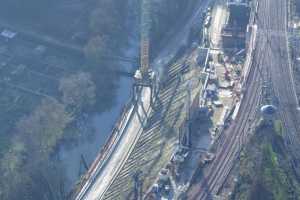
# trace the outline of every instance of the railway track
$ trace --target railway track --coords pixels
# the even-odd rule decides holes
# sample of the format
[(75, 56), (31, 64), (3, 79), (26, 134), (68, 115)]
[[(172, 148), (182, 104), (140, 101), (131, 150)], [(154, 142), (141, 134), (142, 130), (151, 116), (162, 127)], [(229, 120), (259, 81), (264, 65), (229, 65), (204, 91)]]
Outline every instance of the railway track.
[(287, 20), (287, 16), (288, 6), (286, 1), (280, 1), (276, 0), (273, 4), (269, 4), (270, 8), (268, 9), (266, 4), (262, 4), (266, 7), (262, 7), (269, 12), (264, 13), (264, 17), (268, 19), (266, 24), (264, 24), (266, 28), (273, 29), (276, 31), (286, 33), (283, 35), (268, 35), (276, 46), (273, 49), (269, 48), (267, 52), (269, 59), (269, 66), (272, 73), (272, 82), (275, 93), (279, 100), (279, 115), (282, 120), (284, 127), (284, 133), (286, 144), (291, 155), (293, 161), (294, 168), (297, 168), (299, 157), (299, 146), (300, 142), (298, 133), (300, 133), (299, 122), (298, 102), (295, 90), (293, 79), (292, 69), (290, 59), (288, 52), (289, 51), (288, 46), (287, 28), (288, 24)]
[[(242, 121), (238, 123), (234, 122), (237, 130), (230, 130), (227, 132), (235, 132), (238, 134), (230, 136), (234, 139), (229, 140), (231, 142), (223, 145), (226, 147), (234, 146), (234, 149), (228, 150), (229, 152), (225, 157), (225, 161), (221, 163), (224, 167), (220, 166), (218, 170), (216, 170), (218, 174), (214, 178), (211, 185), (212, 189), (216, 187), (218, 183), (222, 184), (231, 170), (233, 166), (233, 162), (238, 158), (239, 154), (243, 147), (243, 144), (247, 143), (248, 138), (249, 130), (251, 126), (249, 119), (253, 119), (259, 115), (257, 111), (261, 103), (262, 97), (261, 92), (262, 94), (261, 80), (255, 80), (253, 86), (249, 86), (251, 89), (247, 95), (250, 95), (250, 98), (245, 103), (246, 107), (242, 107), (240, 112), (246, 114)], [(257, 65), (252, 67), (254, 68), (253, 77), (249, 78), (257, 79), (254, 77), (259, 77), (259, 73), (258, 70), (259, 64), (255, 64)], [(213, 193), (217, 193), (220, 187), (217, 187)]]
[[(166, 84), (160, 88), (157, 99), (156, 108), (149, 113), (147, 123), (143, 131), (137, 140), (130, 154), (111, 181), (105, 191), (99, 196), (96, 198), (107, 200), (124, 199), (129, 198), (132, 193), (132, 178), (135, 173), (142, 170), (142, 177), (152, 177), (153, 173), (152, 171), (154, 167), (159, 169), (165, 165), (162, 162), (160, 167), (156, 166), (159, 161), (161, 156), (164, 152), (165, 146), (163, 141), (164, 133), (168, 128), (168, 126), (172, 127), (176, 130), (183, 122), (185, 117), (185, 112), (184, 108), (186, 96), (185, 86), (188, 81), (180, 78), (184, 72), (182, 72), (189, 69), (182, 63), (177, 63), (168, 67), (166, 74), (169, 75), (167, 80), (165, 80)], [(167, 160), (169, 160), (173, 151), (170, 149), (165, 150), (171, 154), (166, 156)], [(155, 169), (153, 174), (157, 175), (158, 171), (156, 173)], [(171, 136), (168, 140), (172, 140)], [(170, 124), (167, 126), (164, 124)], [(171, 148), (173, 147), (166, 147)]]
[[(259, 105), (261, 92), (259, 72), (257, 68), (260, 62), (254, 65), (256, 66), (252, 66), (249, 76), (248, 80), (251, 84), (245, 95), (237, 118), (239, 121), (234, 122), (224, 133), (221, 137), (226, 137), (219, 139), (224, 141), (219, 147), (220, 150), (217, 152), (215, 160), (205, 171), (207, 174), (200, 183), (200, 184), (195, 187), (193, 192), (191, 191), (190, 199), (211, 199), (215, 193), (216, 194), (219, 189), (219, 187), (225, 179), (229, 173), (233, 166), (233, 162), (237, 157), (242, 147), (242, 142), (247, 135), (248, 129), (250, 126), (249, 119), (254, 117), (257, 113), (256, 111)], [(245, 115), (241, 119), (241, 113), (248, 113)]]
[[(253, 97), (259, 95), (261, 90), (262, 82), (254, 77), (261, 75), (263, 79), (267, 79), (267, 73), (258, 74), (257, 67), (261, 67), (262, 72), (269, 70), (273, 73), (273, 77), (277, 76), (273, 82), (277, 95), (281, 97), (281, 101), (289, 102), (289, 98), (294, 95), (293, 85), (292, 85), (291, 81), (284, 81), (284, 84), (281, 83), (283, 78), (291, 80), (290, 74), (282, 67), (285, 65), (288, 58), (282, 59), (282, 55), (287, 50), (280, 48), (279, 52), (272, 56), (270, 55), (274, 50), (274, 45), (281, 42), (274, 40), (274, 37), (282, 37), (286, 40), (285, 33), (286, 29), (285, 28), (286, 24), (283, 21), (285, 14), (282, 9), (285, 9), (284, 3), (277, 1), (276, 3), (265, 0), (260, 2), (260, 10), (263, 10), (257, 15), (262, 23), (258, 25), (262, 30), (258, 36), (258, 45), (260, 45), (254, 58), (256, 64), (252, 67), (253, 75), (249, 79), (247, 87), (248, 91), (243, 101), (244, 108), (242, 107), (240, 111), (240, 116), (237, 116), (238, 121), (233, 123), (227, 132), (225, 130), (225, 139), (221, 138), (224, 142), (216, 156), (215, 161), (205, 171), (205, 175), (200, 183), (195, 188), (191, 190), (191, 199), (212, 199), (213, 195), (217, 194), (220, 188), (224, 183), (234, 164), (235, 158), (237, 158), (241, 145), (247, 141), (247, 131), (249, 127), (248, 119), (253, 119), (256, 113), (257, 107), (260, 103), (260, 99)], [(295, 111), (288, 110), (285, 106), (281, 106), (285, 108), (281, 116), (286, 124), (298, 122), (299, 119)], [(288, 133), (290, 142), (297, 141), (294, 133), (292, 138)], [(266, 47), (261, 48), (262, 45), (265, 38), (268, 41)], [(285, 125), (286, 129), (290, 130), (291, 125)], [(259, 54), (264, 55), (264, 59), (259, 58)], [(297, 133), (298, 129), (292, 132)], [(265, 11), (270, 9), (270, 13)], [(280, 66), (276, 68), (271, 66)], [(240, 140), (235, 138), (240, 137)], [(293, 121), (294, 117), (296, 121)]]
[[(258, 15), (258, 25), (259, 33), (257, 41), (257, 47), (256, 52), (253, 58), (252, 75), (250, 73), (247, 85), (247, 92), (245, 96), (237, 119), (225, 133), (222, 139), (223, 143), (219, 148), (214, 162), (204, 170), (204, 176), (201, 182), (191, 189), (189, 199), (212, 199), (214, 195), (218, 193), (234, 165), (234, 161), (238, 156), (239, 151), (248, 139), (247, 131), (250, 126), (247, 119), (253, 119), (257, 114), (256, 110), (261, 101), (260, 90), (262, 86), (262, 81), (255, 77), (262, 76), (263, 81), (268, 79), (268, 71), (270, 71), (272, 79), (272, 83), (276, 95), (279, 99), (280, 109), (279, 113), (283, 121), (286, 132), (285, 134), (288, 141), (293, 146), (299, 145), (299, 138), (296, 133), (299, 133), (299, 116), (296, 108), (298, 104), (295, 92), (291, 70), (289, 64), (288, 49), (286, 31), (287, 24), (285, 19), (287, 6), (285, 1), (275, 0), (261, 0)], [(260, 74), (256, 68), (261, 67)], [(265, 40), (267, 45), (263, 45)], [(286, 66), (289, 66), (287, 71)], [(297, 154), (292, 157), (297, 157)], [(297, 162), (294, 166), (297, 167)], [(236, 139), (238, 137), (241, 139)]]

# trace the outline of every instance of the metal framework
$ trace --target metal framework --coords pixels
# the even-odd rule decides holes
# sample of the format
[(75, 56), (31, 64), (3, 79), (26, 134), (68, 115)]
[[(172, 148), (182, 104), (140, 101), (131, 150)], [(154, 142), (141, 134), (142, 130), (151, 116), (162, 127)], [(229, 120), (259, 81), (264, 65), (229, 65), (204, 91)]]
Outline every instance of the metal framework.
[(150, 29), (151, 25), (150, 14), (150, 0), (141, 0), (141, 23), (140, 32), (141, 30), (140, 37), (140, 66), (138, 70), (136, 72), (134, 78), (135, 78), (135, 82), (133, 86), (133, 97), (135, 102), (138, 102), (142, 88), (149, 87), (151, 90), (151, 104), (153, 107), (154, 103), (154, 98), (156, 95), (157, 88), (156, 83), (156, 78), (155, 73), (151, 70), (149, 62), (150, 41), (149, 34)]
[(140, 54), (141, 58), (140, 63), (140, 70), (142, 78), (142, 79), (149, 78), (149, 51), (150, 45), (149, 34), (151, 21), (150, 20), (150, 1), (148, 0), (142, 0), (141, 3), (141, 43)]

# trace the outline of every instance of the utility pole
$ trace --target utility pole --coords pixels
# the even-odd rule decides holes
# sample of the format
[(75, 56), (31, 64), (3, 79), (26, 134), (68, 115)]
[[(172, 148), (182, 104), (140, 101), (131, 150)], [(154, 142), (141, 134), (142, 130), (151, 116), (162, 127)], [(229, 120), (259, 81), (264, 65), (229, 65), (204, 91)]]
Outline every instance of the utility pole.
[(133, 175), (134, 187), (134, 192), (133, 196), (134, 194), (133, 199), (136, 200), (142, 200), (142, 181), (140, 175), (141, 177), (142, 171), (138, 171)]
[[(79, 169), (79, 176), (85, 172), (86, 170), (87, 172), (89, 168), (87, 163), (85, 159), (83, 154), (81, 154), (80, 158), (80, 162), (79, 166), (80, 164)], [(83, 171), (82, 169), (83, 166)]]

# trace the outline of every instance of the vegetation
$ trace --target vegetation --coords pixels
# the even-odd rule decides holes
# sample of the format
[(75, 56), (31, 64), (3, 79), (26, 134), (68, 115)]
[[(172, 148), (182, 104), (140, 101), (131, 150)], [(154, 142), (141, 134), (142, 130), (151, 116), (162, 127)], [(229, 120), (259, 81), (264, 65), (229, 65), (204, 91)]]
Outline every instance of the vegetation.
[[(156, 42), (153, 42), (151, 47), (154, 51), (151, 52), (156, 52), (157, 49), (161, 48), (163, 44), (163, 39), (170, 38), (170, 34), (173, 34), (177, 32), (182, 24), (184, 19), (188, 16), (186, 13), (190, 13), (189, 11), (192, 9), (196, 1), (191, 0), (190, 2), (179, 0), (164, 0), (162, 1), (157, 1), (153, 2), (152, 7), (151, 17), (152, 23), (150, 33), (151, 39)], [(153, 57), (156, 54), (152, 54)]]
[(239, 164), (239, 180), (235, 188), (232, 199), (245, 200), (297, 200), (300, 196), (300, 184), (296, 178), (292, 168), (290, 159), (284, 145), (282, 136), (278, 132), (281, 123), (276, 122), (274, 128), (264, 128), (257, 131), (256, 136), (251, 141), (247, 148), (241, 153), (241, 160)]
[(72, 117), (66, 111), (64, 105), (54, 101), (50, 100), (44, 99), (34, 112), (28, 116), (26, 116), (18, 122), (16, 130), (17, 134), (21, 137), (23, 141), (27, 141), (27, 143), (31, 149), (31, 152), (38, 152), (41, 154), (49, 155), (53, 150), (56, 146), (58, 141), (63, 137), (63, 133), (68, 124), (72, 121)]
[[(0, 200), (18, 200), (23, 198), (30, 200), (41, 199), (64, 199), (66, 194), (64, 182), (65, 182), (64, 171), (65, 170), (56, 156), (56, 151), (62, 141), (70, 140), (77, 137), (77, 132), (73, 130), (77, 118), (81, 116), (82, 112), (88, 111), (95, 103), (96, 96), (95, 85), (89, 73), (85, 72), (77, 72), (61, 79), (59, 86), (61, 94), (61, 100), (59, 101), (52, 98), (45, 98), (40, 101), (37, 101), (38, 105), (33, 108), (32, 112), (28, 112), (16, 121), (12, 129), (8, 129), (10, 134), (8, 138), (1, 142), (0, 169), (1, 174), (0, 179)], [(9, 134), (2, 134), (4, 136)]]
[[(0, 200), (18, 200), (22, 199), (31, 200), (60, 200), (66, 198), (65, 183), (65, 170), (56, 155), (59, 145), (64, 141), (72, 139), (74, 124), (84, 112), (101, 112), (109, 109), (114, 103), (114, 97), (118, 84), (118, 76), (115, 72), (121, 68), (117, 60), (105, 59), (107, 55), (121, 55), (120, 47), (127, 43), (127, 37), (128, 29), (126, 21), (128, 13), (128, 0), (93, 0), (87, 2), (94, 7), (88, 14), (87, 24), (89, 29), (86, 43), (82, 49), (87, 60), (80, 70), (76, 69), (56, 83), (51, 88), (57, 96), (49, 98), (37, 96), (25, 92), (25, 94), (17, 90), (11, 90), (3, 87), (0, 103), (4, 113), (1, 117), (0, 146)], [(26, 21), (34, 25), (29, 28), (46, 26), (50, 24), (54, 25), (58, 22), (49, 16), (53, 16), (52, 9), (57, 2), (47, 0), (3, 0), (0, 17), (6, 15), (22, 22)], [(186, 2), (179, 0), (165, 0), (153, 3), (152, 11), (153, 25), (151, 37), (155, 41), (151, 44), (158, 44), (168, 32), (169, 28), (176, 24), (178, 17), (186, 6)], [(36, 86), (38, 91), (44, 92), (45, 88), (39, 87), (39, 82), (31, 80), (29, 86)], [(64, 32), (54, 28), (50, 31)], [(135, 2), (138, 11), (139, 1)], [(62, 33), (57, 35), (67, 35), (70, 33)], [(40, 66), (41, 71), (45, 66)], [(36, 21), (43, 22), (35, 24)], [(51, 29), (52, 25), (46, 28)]]
[(2, 176), (0, 180), (0, 199), (6, 200), (13, 200), (26, 199), (30, 200), (43, 199), (62, 199), (64, 194), (63, 187), (63, 172), (57, 163), (54, 164), (54, 160), (50, 158), (55, 148), (60, 140), (63, 136), (64, 130), (72, 121), (73, 118), (65, 111), (65, 106), (52, 100), (44, 99), (38, 107), (30, 115), (23, 118), (17, 123), (16, 132), (8, 151), (4, 155), (1, 160), (0, 168)]
[(99, 35), (106, 36), (110, 38), (118, 39), (123, 34), (121, 34), (125, 27), (125, 18), (123, 18), (127, 16), (127, 10), (128, 0), (98, 0), (95, 8), (90, 17), (90, 24), (89, 22), (91, 32), (93, 36), (97, 36)]
[(31, 0), (27, 1), (19, 0), (3, 0), (2, 4), (3, 2), (4, 6), (10, 10), (12, 9), (20, 12), (24, 16), (33, 16), (38, 13), (45, 10), (52, 2), (51, 0)]
[[(26, 193), (32, 194), (32, 198), (27, 199), (46, 199), (34, 194), (39, 190), (39, 183), (42, 182), (42, 176), (36, 175), (40, 172), (33, 167), (39, 167), (51, 168), (55, 171), (60, 169), (59, 173), (63, 173), (59, 163), (55, 158), (55, 152), (63, 140), (68, 140), (72, 137), (70, 127), (74, 126), (74, 121), (81, 117), (83, 112), (100, 112), (108, 109), (112, 106), (114, 97), (114, 92), (117, 87), (118, 77), (110, 71), (116, 68), (117, 64), (112, 64), (106, 60), (102, 60), (101, 54), (113, 53), (112, 45), (116, 35), (119, 35), (110, 23), (124, 24), (125, 18), (119, 15), (127, 10), (117, 6), (125, 5), (126, 1), (114, 0), (116, 1), (107, 1), (99, 0), (99, 5), (94, 8), (98, 11), (92, 12), (90, 21), (91, 27), (90, 41), (86, 44), (87, 59), (86, 66), (81, 69), (86, 71), (73, 72), (72, 74), (62, 78), (59, 82), (59, 87), (54, 89), (59, 90), (61, 96), (53, 96), (59, 100), (45, 99), (41, 101), (39, 97), (26, 95), (19, 91), (4, 87), (0, 88), (3, 96), (0, 100), (1, 109), (3, 108), (3, 116), (1, 116), (0, 147), (0, 161), (1, 165), (0, 172), (0, 199), (6, 200), (17, 199), (23, 199), (22, 196)], [(43, 15), (42, 18), (49, 12), (44, 11), (50, 9), (54, 2), (46, 0), (39, 1), (31, 0), (25, 2), (20, 0), (4, 0), (3, 4), (6, 10), (11, 10), (6, 14), (18, 13), (16, 18), (24, 20), (34, 20), (30, 17)], [(31, 185), (31, 191), (23, 191), (19, 188), (25, 185)], [(31, 183), (33, 177), (40, 180), (35, 180), (36, 184)], [(51, 169), (45, 176), (48, 179), (51, 173)], [(5, 181), (12, 180), (9, 186)], [(106, 38), (101, 44), (100, 38)], [(39, 85), (32, 79), (32, 84)], [(104, 15), (99, 17), (99, 13)], [(29, 170), (31, 166), (34, 170)], [(58, 192), (54, 189), (53, 193)]]
[(87, 44), (84, 49), (86, 57), (88, 58), (89, 63), (98, 67), (109, 67), (102, 62), (107, 61), (102, 57), (109, 55), (113, 55), (119, 53), (118, 49), (122, 43), (128, 39), (125, 35), (123, 35), (125, 27), (126, 22), (127, 12), (126, 14), (128, 0), (98, 0), (95, 7), (90, 16), (89, 23), (90, 35), (91, 35)]
[(91, 13), (89, 19), (89, 24), (90, 36), (87, 43), (84, 48), (84, 53), (87, 60), (87, 71), (90, 71), (96, 87), (96, 102), (95, 106), (97, 111), (104, 111), (109, 109), (113, 105), (115, 92), (118, 87), (119, 76), (115, 73), (120, 70), (120, 63), (116, 60), (113, 59), (114, 55), (121, 55), (120, 46), (124, 46), (128, 38), (123, 34), (126, 29), (125, 25), (126, 23), (128, 6), (128, 0), (97, 0), (94, 10)]
[(82, 113), (82, 111), (86, 110), (94, 105), (96, 100), (96, 87), (94, 83), (91, 78), (91, 73), (80, 72), (79, 73), (72, 75), (71, 75), (60, 80), (59, 90), (61, 91), (62, 95), (62, 99), (63, 103), (73, 111), (73, 113)]

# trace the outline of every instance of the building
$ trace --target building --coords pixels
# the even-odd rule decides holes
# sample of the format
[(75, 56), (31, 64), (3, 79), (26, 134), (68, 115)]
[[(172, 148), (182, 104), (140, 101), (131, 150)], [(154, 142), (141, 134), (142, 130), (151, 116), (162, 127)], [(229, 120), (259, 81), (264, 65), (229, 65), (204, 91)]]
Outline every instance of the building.
[(229, 14), (229, 16), (227, 22), (223, 28), (222, 29), (222, 40), (223, 48), (227, 49), (230, 48), (245, 48), (246, 38), (247, 26), (249, 22), (250, 14), (251, 9), (250, 8), (248, 0), (228, 0), (227, 3), (227, 7)]

